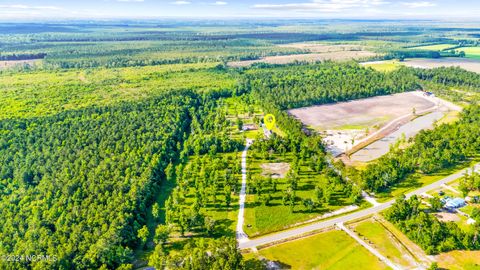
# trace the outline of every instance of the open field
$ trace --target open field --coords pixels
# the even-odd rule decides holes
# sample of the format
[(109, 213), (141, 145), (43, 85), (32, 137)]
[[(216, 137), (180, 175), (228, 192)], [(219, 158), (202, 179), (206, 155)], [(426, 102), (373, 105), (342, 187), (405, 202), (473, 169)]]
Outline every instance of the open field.
[(328, 60), (333, 61), (341, 61), (358, 60), (365, 59), (376, 56), (378, 54), (368, 51), (337, 51), (335, 52), (318, 53), (302, 54), (297, 54), (265, 57), (258, 60), (254, 60), (231, 62), (227, 64), (231, 67), (245, 67), (257, 63), (280, 64), (286, 64), (291, 63), (297, 61), (304, 61), (309, 62), (326, 61)]
[(436, 257), (436, 261), (437, 260), (441, 269), (456, 270), (476, 270), (480, 269), (480, 251), (451, 251), (453, 252), (443, 253), (437, 256)]
[(290, 44), (285, 44), (279, 45), (279, 47), (286, 48), (291, 48), (303, 50), (314, 53), (319, 53), (338, 52), (343, 51), (341, 52), (352, 51), (369, 51), (363, 46), (347, 44), (333, 45), (329, 44), (309, 43), (292, 43)]
[(419, 112), (435, 107), (435, 103), (413, 92), (385, 96), (382, 96), (340, 103), (295, 109), (289, 111), (290, 114), (299, 119), (306, 125), (318, 131), (325, 133), (325, 140), (331, 153), (337, 155), (357, 144), (365, 137), (372, 135), (375, 131), (380, 129), (389, 122), (398, 118), (412, 113), (413, 108)]
[(460, 58), (441, 58), (437, 59), (408, 59), (401, 63), (410, 67), (430, 69), (432, 68), (447, 67), (460, 67), (466, 70), (474, 72), (480, 73), (480, 61), (474, 59)]
[(386, 229), (382, 224), (377, 221), (372, 219), (370, 219), (357, 223), (351, 224), (357, 234), (362, 237), (365, 237), (368, 242), (383, 255), (389, 259), (394, 263), (401, 266), (406, 269), (412, 269), (418, 267), (418, 262), (410, 250), (408, 250), (404, 244), (400, 242), (398, 238), (391, 232)]
[(5, 61), (0, 61), (0, 70), (5, 69), (12, 68), (12, 67), (28, 65), (28, 66), (32, 66), (43, 61), (40, 59), (32, 59), (30, 60), (23, 60)]
[(436, 51), (440, 51), (447, 50), (447, 49), (455, 47), (455, 45), (451, 44), (435, 44), (437, 45), (432, 45), (413, 47), (412, 47), (408, 49), (415, 50), (425, 50)]
[(395, 70), (402, 66), (400, 62), (395, 60), (392, 60), (388, 61), (381, 61), (365, 62), (360, 64), (365, 67), (370, 67), (374, 69), (375, 70), (383, 72), (390, 72)]
[(461, 51), (464, 51), (466, 55), (467, 58), (470, 58), (480, 60), (480, 47), (462, 47), (455, 50)]
[(284, 268), (299, 269), (328, 269), (332, 270), (357, 269), (359, 270), (364, 269), (372, 270), (379, 269), (389, 269), (385, 265), (354, 240), (342, 231), (331, 231), (291, 242), (260, 250), (257, 256), (265, 258), (269, 260), (279, 262)]

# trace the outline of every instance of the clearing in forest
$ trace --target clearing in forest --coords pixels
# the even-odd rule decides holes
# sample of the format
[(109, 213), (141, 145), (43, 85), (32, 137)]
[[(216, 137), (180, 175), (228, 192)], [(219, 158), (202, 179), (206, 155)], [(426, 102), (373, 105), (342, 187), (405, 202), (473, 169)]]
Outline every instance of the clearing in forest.
[[(403, 93), (385, 96), (380, 96), (346, 102), (295, 109), (288, 112), (299, 119), (307, 126), (323, 133), (330, 152), (334, 155), (338, 155), (358, 144), (363, 140), (373, 135), (387, 125), (399, 118), (411, 114), (415, 111), (419, 113), (434, 108), (436, 105), (433, 101), (423, 97), (421, 93), (415, 92)], [(388, 135), (391, 131), (385, 129), (383, 136)]]
[(290, 169), (290, 164), (288, 163), (281, 162), (279, 163), (269, 163), (261, 164), (262, 172), (262, 176), (276, 178), (285, 178), (286, 175)]
[(257, 60), (252, 60), (232, 62), (228, 63), (229, 66), (234, 67), (245, 67), (257, 63), (280, 64), (286, 64), (298, 61), (314, 62), (321, 61), (343, 61), (367, 59), (378, 55), (376, 53), (366, 50), (364, 47), (355, 45), (329, 45), (309, 43), (296, 43), (292, 44), (279, 45), (282, 47), (289, 48), (293, 48), (305, 50), (305, 54), (297, 54), (273, 56), (264, 57)]

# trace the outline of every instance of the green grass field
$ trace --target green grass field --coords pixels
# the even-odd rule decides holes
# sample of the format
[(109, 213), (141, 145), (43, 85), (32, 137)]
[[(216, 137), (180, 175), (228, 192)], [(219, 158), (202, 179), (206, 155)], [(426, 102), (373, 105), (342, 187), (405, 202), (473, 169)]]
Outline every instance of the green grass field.
[(372, 242), (374, 247), (383, 255), (391, 260), (396, 264), (403, 266), (407, 268), (415, 266), (412, 262), (413, 256), (410, 261), (406, 259), (406, 255), (408, 255), (408, 252), (405, 247), (401, 245), (402, 244), (378, 222), (371, 219), (364, 221), (353, 225), (357, 233), (365, 237)]
[(436, 257), (438, 258), (439, 266), (441, 269), (458, 270), (476, 270), (480, 269), (480, 251), (451, 251), (453, 252), (443, 253)]
[(377, 71), (386, 72), (391, 72), (397, 69), (403, 65), (399, 62), (395, 60), (391, 60), (393, 61), (385, 61), (373, 62), (364, 64), (365, 67), (370, 67)]
[(364, 270), (389, 269), (384, 264), (342, 231), (331, 231), (306, 238), (260, 250), (259, 255), (273, 261), (280, 262), (282, 265), (291, 269), (321, 269), (338, 270), (351, 269)]
[(413, 47), (409, 49), (416, 50), (423, 50), (440, 51), (447, 50), (450, 48), (455, 47), (455, 45), (451, 44), (438, 44), (434, 45), (430, 45), (424, 46)]
[(480, 47), (462, 47), (455, 50), (460, 51), (464, 51), (466, 55), (467, 58), (477, 59), (480, 60)]
[(0, 119), (50, 115), (67, 110), (83, 108), (90, 106), (101, 106), (128, 100), (138, 100), (159, 94), (168, 90), (177, 90), (190, 89), (199, 91), (206, 90), (215, 90), (232, 89), (235, 80), (227, 73), (213, 68), (219, 63), (202, 63), (200, 64), (181, 64), (157, 66), (135, 67), (108, 69), (104, 68), (79, 70), (47, 71), (39, 71), (17, 74), (13, 77), (7, 73), (0, 75)]

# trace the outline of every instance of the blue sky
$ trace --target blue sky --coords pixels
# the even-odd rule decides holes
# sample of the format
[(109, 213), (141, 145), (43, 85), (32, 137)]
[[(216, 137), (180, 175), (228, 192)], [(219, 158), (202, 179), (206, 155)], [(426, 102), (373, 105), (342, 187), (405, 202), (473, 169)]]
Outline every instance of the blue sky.
[(477, 18), (480, 13), (480, 1), (474, 0), (242, 0), (125, 0), (19, 0), (15, 1), (5, 0), (0, 0), (0, 20), (17, 19), (52, 18), (56, 19), (69, 18), (160, 18), (164, 17), (217, 18), (263, 17), (288, 18), (320, 18), (385, 19), (448, 19)]

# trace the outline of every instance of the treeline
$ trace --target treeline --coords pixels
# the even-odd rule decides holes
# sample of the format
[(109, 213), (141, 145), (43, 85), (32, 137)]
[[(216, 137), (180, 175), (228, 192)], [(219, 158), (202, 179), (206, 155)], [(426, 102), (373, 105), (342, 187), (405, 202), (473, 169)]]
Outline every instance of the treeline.
[(132, 250), (140, 244), (137, 232), (145, 222), (147, 206), (161, 187), (165, 168), (177, 159), (181, 145), (189, 131), (192, 113), (199, 104), (198, 97), (189, 90), (163, 94), (157, 98), (135, 103), (123, 103), (119, 105), (64, 112), (50, 117), (0, 121), (0, 240), (0, 254), (49, 255), (58, 257), (57, 261), (39, 261), (31, 263), (24, 261), (14, 263), (1, 261), (0, 268), (69, 269), (117, 268), (124, 263), (130, 263), (133, 256)]
[(430, 255), (456, 250), (480, 250), (480, 241), (476, 240), (479, 231), (480, 215), (473, 216), (477, 221), (473, 230), (468, 232), (464, 231), (454, 222), (441, 222), (431, 213), (437, 211), (434, 209), (424, 211), (420, 209), (421, 200), (415, 196), (407, 200), (403, 197), (397, 199), (396, 203), (386, 212), (385, 217), (391, 222), (398, 226), (402, 232), (406, 234), (409, 238), (422, 247), (425, 252)]
[(36, 53), (34, 54), (7, 54), (9, 55), (4, 54), (0, 54), (0, 61), (5, 61), (24, 60), (28, 60), (41, 59), (45, 58), (47, 54), (45, 53)]
[(362, 67), (355, 63), (341, 63), (326, 62), (321, 64), (309, 65), (270, 66), (248, 70), (239, 85), (241, 89), (251, 93), (251, 99), (266, 104), (272, 104), (281, 109), (287, 109), (336, 102), (409, 91), (418, 89), (417, 81), (414, 75), (405, 68), (391, 73), (383, 73)]
[(459, 67), (441, 67), (434, 69), (413, 69), (416, 76), (424, 81), (440, 84), (444, 86), (459, 87), (468, 87), (469, 90), (479, 92), (480, 84), (480, 74), (473, 72), (465, 70)]
[(432, 130), (421, 131), (412, 141), (412, 144), (405, 149), (395, 148), (387, 154), (375, 162), (367, 166), (366, 170), (361, 173), (365, 188), (375, 192), (383, 191), (395, 184), (402, 181), (407, 177), (415, 172), (420, 172), (428, 174), (453, 166), (474, 156), (480, 151), (480, 106), (472, 106), (464, 110), (459, 121), (448, 125), (446, 124), (439, 126)]

